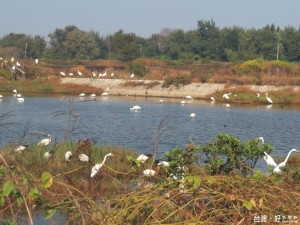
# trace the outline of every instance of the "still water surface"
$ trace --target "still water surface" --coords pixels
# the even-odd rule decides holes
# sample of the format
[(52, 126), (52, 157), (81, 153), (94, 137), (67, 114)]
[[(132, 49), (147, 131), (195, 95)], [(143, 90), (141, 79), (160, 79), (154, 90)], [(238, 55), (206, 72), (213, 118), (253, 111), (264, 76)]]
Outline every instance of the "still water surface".
[[(228, 108), (222, 103), (213, 103), (206, 101), (194, 100), (182, 105), (180, 99), (164, 99), (163, 103), (159, 103), (160, 98), (131, 97), (119, 96), (101, 96), (95, 101), (89, 101), (89, 98), (81, 99), (77, 97), (72, 98), (72, 114), (78, 113), (78, 119), (72, 118), (69, 128), (70, 131), (75, 121), (75, 128), (71, 136), (72, 141), (86, 137), (95, 139), (101, 145), (124, 146), (140, 153), (147, 153), (152, 151), (154, 147), (154, 138), (160, 122), (168, 115), (162, 129), (163, 133), (159, 138), (160, 142), (158, 148), (159, 157), (163, 157), (165, 151), (170, 151), (175, 147), (184, 147), (192, 141), (197, 145), (205, 145), (219, 133), (226, 133), (237, 136), (243, 141), (261, 136), (274, 148), (273, 153), (275, 158), (285, 156), (290, 149), (295, 148), (300, 149), (300, 110), (297, 106), (261, 105), (232, 105)], [(0, 143), (2, 147), (21, 139), (24, 129), (29, 129), (22, 141), (35, 143), (45, 137), (31, 132), (37, 131), (49, 134), (59, 142), (64, 136), (67, 125), (68, 118), (66, 114), (59, 114), (67, 111), (71, 105), (68, 97), (34, 97), (26, 96), (24, 103), (18, 103), (14, 96), (5, 96), (0, 103), (0, 115), (11, 111), (13, 116), (0, 121), (0, 124), (13, 123), (0, 127)], [(259, 160), (255, 169), (265, 170), (266, 166), (265, 161)], [(138, 104), (142, 109), (136, 112), (128, 109)], [(196, 113), (196, 118), (190, 118), (190, 113)]]

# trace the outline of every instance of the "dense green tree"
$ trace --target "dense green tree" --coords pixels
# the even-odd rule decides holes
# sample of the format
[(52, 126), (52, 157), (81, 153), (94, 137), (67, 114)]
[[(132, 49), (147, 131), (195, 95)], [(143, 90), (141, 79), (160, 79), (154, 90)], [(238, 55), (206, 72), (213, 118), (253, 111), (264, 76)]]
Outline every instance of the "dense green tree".
[(95, 59), (99, 56), (100, 52), (100, 50), (96, 42), (92, 33), (87, 32), (76, 29), (67, 34), (66, 39), (63, 43), (63, 45), (67, 51), (67, 53), (71, 59)]
[(130, 61), (139, 57), (140, 56), (141, 48), (140, 44), (137, 43), (137, 39), (135, 35), (131, 33), (127, 34), (123, 33), (123, 30), (120, 30), (114, 34), (112, 38), (112, 44), (114, 48), (114, 57), (122, 61)]
[(51, 58), (56, 58), (67, 59), (69, 55), (67, 50), (64, 44), (62, 44), (66, 41), (67, 35), (67, 34), (73, 31), (79, 29), (75, 26), (74, 25), (70, 26), (66, 26), (64, 29), (56, 28), (56, 30), (54, 32), (49, 34), (50, 42), (49, 41), (50, 46), (49, 50), (48, 48), (47, 56)]
[(282, 42), (284, 54), (288, 61), (299, 61), (300, 59), (300, 50), (299, 52), (300, 46), (300, 33), (299, 28), (297, 31), (294, 27), (288, 26), (283, 30), (281, 35), (282, 37)]
[(169, 36), (167, 36), (166, 40), (162, 48), (162, 53), (166, 55), (170, 58), (176, 60), (180, 58), (180, 55), (183, 51), (184, 53), (184, 46), (185, 34), (183, 30), (179, 29), (178, 30), (174, 30)]

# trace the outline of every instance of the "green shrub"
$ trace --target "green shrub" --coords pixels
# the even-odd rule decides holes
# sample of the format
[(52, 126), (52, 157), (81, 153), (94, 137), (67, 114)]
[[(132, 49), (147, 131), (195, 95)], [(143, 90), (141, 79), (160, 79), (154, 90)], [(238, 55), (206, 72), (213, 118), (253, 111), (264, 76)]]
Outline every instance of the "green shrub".
[(0, 69), (0, 76), (2, 76), (8, 79), (9, 80), (13, 80), (14, 76), (13, 78), (13, 74), (10, 70)]
[(148, 74), (150, 74), (150, 69), (146, 66), (144, 62), (140, 61), (136, 61), (130, 64), (129, 65), (129, 69), (128, 69), (129, 71), (134, 73), (135, 74), (139, 77), (143, 77), (147, 75)]

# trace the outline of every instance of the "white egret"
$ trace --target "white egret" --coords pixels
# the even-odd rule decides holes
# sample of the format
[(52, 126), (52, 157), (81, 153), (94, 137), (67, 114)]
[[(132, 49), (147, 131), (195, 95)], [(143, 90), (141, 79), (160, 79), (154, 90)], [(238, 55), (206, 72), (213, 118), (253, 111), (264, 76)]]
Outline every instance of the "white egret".
[(64, 76), (66, 75), (64, 72), (60, 72), (61, 75)]
[(154, 176), (155, 175), (155, 171), (150, 169), (147, 169), (143, 171), (143, 174), (147, 176)]
[(16, 64), (19, 68), (21, 66), (19, 62), (17, 60)]
[(289, 157), (292, 152), (299, 152), (300, 154), (300, 151), (295, 149), (291, 149), (293, 150), (290, 150), (285, 160), (277, 165), (274, 170), (274, 172), (279, 173), (283, 172), (281, 171), (281, 167), (287, 166), (286, 165), (287, 161)]
[(78, 69), (78, 75), (81, 76), (82, 76), (82, 71), (81, 73)]
[(109, 93), (105, 92), (100, 95), (105, 96), (109, 95)]
[[(263, 157), (265, 161), (266, 161), (268, 166), (271, 166), (276, 167), (277, 165), (276, 163), (270, 155), (265, 152), (264, 151), (265, 156)], [(263, 137), (257, 137), (259, 138), (255, 138), (262, 141), (262, 144), (264, 144), (264, 140)]]
[(104, 164), (106, 160), (107, 157), (110, 156), (115, 156), (111, 153), (109, 153), (105, 155), (103, 160), (102, 163), (98, 164), (94, 164), (96, 165), (92, 167), (91, 176), (92, 177), (94, 177), (99, 171)]
[(161, 103), (163, 103), (165, 101), (161, 99), (160, 102)]
[(265, 93), (267, 101), (272, 104), (273, 103), (272, 99), (268, 97), (268, 93)]
[(111, 77), (114, 77), (114, 73), (111, 73)]
[(69, 74), (69, 76), (73, 76), (74, 75), (71, 71)]
[(85, 95), (86, 94), (83, 93), (79, 94), (79, 97), (84, 97)]
[(190, 100), (194, 99), (190, 96), (185, 96), (186, 99)]
[(192, 118), (194, 118), (195, 117), (195, 113), (191, 113), (190, 116)]
[(105, 77), (107, 75), (106, 70), (102, 75), (102, 77)]
[(131, 108), (129, 109), (132, 110), (140, 110), (141, 108), (142, 107), (136, 105)]
[(38, 64), (39, 60), (37, 59), (35, 59), (35, 63)]
[(16, 94), (17, 94), (17, 90), (15, 89), (13, 89), (12, 92)]
[(53, 155), (54, 151), (53, 150), (49, 150), (51, 151), (46, 151), (48, 152), (44, 153), (44, 158), (47, 159), (48, 159)]
[(181, 104), (185, 104), (186, 102), (185, 101), (181, 101)]
[(16, 97), (20, 98), (21, 96), (21, 94), (17, 94)]
[(23, 144), (21, 145), (15, 149), (15, 152), (21, 153), (23, 151), (30, 145), (27, 144)]
[(227, 108), (230, 108), (231, 107), (230, 104), (226, 103), (228, 104), (225, 104), (226, 109)]
[(215, 101), (215, 98), (213, 97), (210, 98), (211, 101)]
[(38, 144), (38, 146), (45, 146), (49, 145), (51, 141), (51, 137), (50, 134), (48, 134), (48, 138), (41, 140)]
[(161, 166), (161, 165), (165, 167), (169, 167), (170, 163), (166, 161), (160, 161), (156, 164), (159, 166)]
[(258, 99), (260, 97), (260, 93), (257, 93), (256, 96)]
[(100, 72), (98, 77), (101, 78), (102, 76), (102, 72), (101, 74)]
[(3, 95), (0, 95), (0, 98), (3, 98)]
[(11, 62), (14, 62), (14, 57), (12, 57), (11, 60)]
[(132, 73), (130, 77), (130, 79), (134, 78), (134, 73)]
[(72, 152), (71, 151), (67, 151), (65, 154), (65, 161), (70, 162), (72, 157)]
[(137, 160), (142, 162), (143, 163), (144, 163), (153, 155), (149, 154), (142, 154), (138, 156), (137, 159)]
[(222, 97), (228, 100), (229, 99), (229, 95), (233, 94), (231, 93), (225, 93)]
[(16, 69), (15, 66), (12, 66), (12, 69), (15, 70)]
[(95, 99), (96, 98), (96, 94), (92, 94), (91, 93), (90, 98)]
[(24, 98), (20, 97), (18, 97), (17, 100), (17, 102), (24, 102)]
[(84, 162), (88, 162), (89, 161), (89, 157), (85, 154), (81, 154), (78, 156), (80, 161)]
[(92, 76), (95, 78), (96, 77), (96, 73), (94, 72), (92, 72)]

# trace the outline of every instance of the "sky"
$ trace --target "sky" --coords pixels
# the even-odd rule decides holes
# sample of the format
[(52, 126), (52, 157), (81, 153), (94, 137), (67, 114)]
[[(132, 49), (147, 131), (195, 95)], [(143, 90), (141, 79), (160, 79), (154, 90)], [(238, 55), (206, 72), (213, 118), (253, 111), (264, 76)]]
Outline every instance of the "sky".
[(180, 29), (187, 31), (197, 29), (197, 21), (202, 20), (209, 20), (213, 19), (218, 28), (238, 26), (248, 29), (253, 28), (261, 28), (267, 25), (275, 24), (281, 28), (288, 26), (292, 26), (298, 29), (300, 22), (300, 0), (247, 0), (205, 0), (129, 0), (23, 0), (5, 0), (0, 3), (0, 38), (10, 33), (21, 33), (33, 36), (38, 35), (48, 38), (48, 34), (54, 32), (56, 28), (63, 28), (69, 25), (75, 25), (80, 29), (86, 31), (94, 30), (104, 37), (109, 34), (113, 34), (121, 29), (126, 33), (134, 33), (138, 36), (148, 38), (153, 34), (160, 33), (163, 28)]

